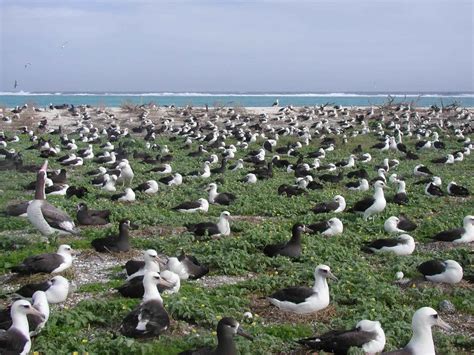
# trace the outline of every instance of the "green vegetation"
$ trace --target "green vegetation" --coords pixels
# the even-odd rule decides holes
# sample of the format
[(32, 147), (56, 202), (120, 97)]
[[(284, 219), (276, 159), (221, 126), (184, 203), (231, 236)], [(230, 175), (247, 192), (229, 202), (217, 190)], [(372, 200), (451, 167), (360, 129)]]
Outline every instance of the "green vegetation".
[[(65, 354), (73, 352), (96, 354), (171, 354), (197, 346), (215, 344), (215, 326), (222, 316), (231, 316), (242, 322), (247, 331), (255, 336), (255, 340), (235, 339), (242, 354), (286, 353), (298, 348), (294, 340), (337, 327), (351, 327), (364, 318), (381, 321), (387, 337), (386, 351), (403, 346), (411, 336), (411, 318), (417, 307), (428, 306), (438, 309), (440, 300), (449, 299), (461, 314), (474, 316), (473, 288), (466, 283), (462, 286), (436, 286), (403, 289), (393, 283), (396, 271), (403, 271), (407, 277), (417, 276), (416, 266), (429, 258), (455, 259), (468, 269), (473, 261), (472, 246), (460, 246), (437, 250), (422, 248), (437, 231), (460, 226), (465, 215), (474, 213), (473, 197), (464, 199), (450, 197), (430, 198), (423, 193), (423, 185), (414, 185), (413, 166), (424, 163), (443, 179), (443, 189), (451, 179), (473, 191), (472, 176), (474, 165), (472, 157), (466, 157), (464, 162), (448, 166), (433, 166), (429, 161), (445, 153), (434, 150), (423, 152), (421, 161), (406, 161), (396, 152), (382, 153), (368, 149), (375, 141), (374, 136), (357, 136), (344, 145), (339, 138), (336, 151), (328, 153), (326, 162), (342, 161), (359, 143), (373, 155), (373, 161), (366, 166), (372, 179), (376, 174), (374, 168), (386, 156), (402, 160), (395, 173), (406, 177), (410, 204), (404, 207), (389, 204), (383, 213), (366, 223), (358, 216), (348, 213), (337, 214), (345, 226), (343, 235), (331, 238), (307, 235), (303, 236), (304, 252), (298, 263), (282, 257), (268, 258), (260, 250), (265, 244), (289, 239), (292, 223), (313, 223), (334, 215), (314, 215), (310, 210), (315, 203), (332, 199), (335, 194), (345, 195), (348, 207), (367, 193), (356, 193), (345, 190), (346, 179), (338, 184), (326, 184), (324, 190), (309, 191), (307, 195), (290, 198), (278, 196), (276, 188), (283, 183), (293, 184), (294, 176), (275, 168), (275, 178), (248, 186), (239, 182), (247, 170), (223, 174), (218, 190), (232, 192), (238, 196), (236, 203), (227, 207), (212, 205), (207, 214), (183, 214), (169, 211), (178, 202), (206, 197), (205, 186), (214, 179), (189, 181), (177, 188), (160, 187), (158, 194), (151, 196), (137, 194), (137, 201), (130, 204), (112, 203), (104, 192), (90, 186), (84, 173), (96, 165), (89, 162), (84, 166), (68, 170), (70, 185), (87, 186), (90, 192), (83, 200), (92, 209), (113, 209), (110, 228), (85, 227), (79, 237), (55, 237), (45, 244), (25, 219), (0, 216), (0, 274), (8, 273), (7, 269), (29, 255), (56, 250), (58, 244), (67, 243), (77, 250), (90, 249), (90, 240), (117, 231), (117, 222), (125, 217), (140, 225), (140, 229), (131, 233), (135, 249), (153, 248), (168, 255), (177, 255), (183, 249), (211, 267), (211, 275), (243, 276), (244, 281), (209, 288), (196, 281), (184, 282), (178, 294), (164, 296), (164, 304), (173, 320), (169, 333), (152, 341), (139, 341), (123, 337), (118, 331), (121, 320), (140, 301), (124, 299), (112, 289), (120, 284), (119, 267), (109, 270), (109, 281), (105, 283), (92, 282), (80, 286), (76, 292), (90, 296), (71, 307), (53, 306), (50, 319), (42, 333), (34, 339), (32, 350), (45, 354)], [(330, 282), (331, 316), (286, 317), (285, 313), (276, 318), (267, 316), (265, 310), (275, 310), (269, 305), (256, 311), (256, 300), (283, 286), (312, 284), (314, 267), (321, 263), (329, 265), (340, 282)], [(419, 244), (412, 256), (368, 255), (359, 251), (362, 242), (384, 236), (383, 223), (388, 217), (404, 213), (420, 226), (411, 234)], [(235, 218), (231, 225), (233, 231), (230, 237), (196, 242), (191, 234), (181, 231), (184, 224), (217, 219), (222, 210), (228, 210)], [(0, 206), (5, 207), (9, 202), (32, 198), (32, 194), (25, 192), (23, 186), (35, 179), (35, 173), (0, 172)], [(474, 347), (468, 332), (461, 332), (456, 324), (452, 324), (457, 331), (449, 335), (433, 330), (438, 354), (457, 354), (473, 351)], [(188, 157), (181, 138), (173, 142), (167, 137), (158, 137), (156, 144), (167, 144), (174, 156), (173, 171), (184, 173), (201, 167), (202, 160)], [(129, 158), (136, 175), (133, 186), (152, 178), (158, 180), (159, 176), (145, 172), (152, 167)], [(47, 197), (50, 202), (74, 215), (78, 198)], [(122, 139), (120, 143), (131, 153), (147, 149), (139, 137)], [(25, 162), (38, 164), (42, 161), (34, 150), (24, 150)], [(452, 138), (442, 137), (450, 152), (463, 146)], [(312, 143), (299, 151), (304, 154), (319, 147), (319, 139), (313, 139)], [(18, 151), (30, 144), (23, 136), (22, 143), (12, 144)], [(243, 314), (246, 310), (255, 314), (250, 322), (243, 321)], [(295, 139), (283, 137), (278, 144), (282, 146)], [(60, 168), (54, 159), (50, 159), (51, 168)], [(415, 142), (414, 138), (405, 142), (411, 149)], [(259, 142), (250, 146), (248, 150), (258, 148)], [(385, 193), (389, 196), (395, 193), (393, 188)], [(247, 153), (239, 150), (237, 159)], [(53, 142), (58, 143), (58, 136), (51, 136)]]

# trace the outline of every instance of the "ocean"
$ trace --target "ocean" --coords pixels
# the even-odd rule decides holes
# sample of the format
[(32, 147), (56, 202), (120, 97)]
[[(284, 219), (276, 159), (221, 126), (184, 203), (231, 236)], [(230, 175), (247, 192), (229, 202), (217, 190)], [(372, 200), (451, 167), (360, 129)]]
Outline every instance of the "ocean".
[(22, 105), (26, 103), (36, 106), (47, 106), (51, 103), (55, 105), (66, 104), (80, 105), (85, 104), (96, 106), (113, 107), (118, 107), (125, 103), (143, 104), (152, 102), (159, 105), (170, 105), (183, 106), (187, 105), (200, 106), (210, 105), (208, 107), (223, 106), (267, 107), (272, 105), (277, 98), (281, 106), (291, 105), (296, 106), (313, 106), (327, 103), (345, 106), (361, 106), (380, 105), (387, 101), (388, 95), (395, 97), (395, 102), (415, 102), (417, 107), (436, 105), (441, 106), (441, 103), (448, 105), (456, 101), (462, 107), (474, 107), (474, 93), (378, 93), (374, 92), (370, 93), (165, 93), (103, 93), (94, 92), (86, 93), (74, 93), (70, 92), (56, 93), (34, 93), (19, 91), (21, 92), (0, 92), (0, 106), (13, 107)]

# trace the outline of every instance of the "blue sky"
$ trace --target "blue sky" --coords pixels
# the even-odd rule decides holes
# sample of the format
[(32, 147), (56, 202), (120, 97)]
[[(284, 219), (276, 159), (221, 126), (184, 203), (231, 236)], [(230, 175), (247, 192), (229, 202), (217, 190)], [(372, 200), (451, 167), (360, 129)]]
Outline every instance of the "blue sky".
[(204, 92), (209, 91), (314, 91), (337, 92), (362, 91), (474, 91), (473, 0), (331, 0), (299, 1), (257, 0), (253, 1), (205, 0), (144, 1), (118, 0), (0, 0), (0, 91), (12, 91), (14, 81), (18, 80), (18, 91), (136, 91), (145, 92), (168, 91)]

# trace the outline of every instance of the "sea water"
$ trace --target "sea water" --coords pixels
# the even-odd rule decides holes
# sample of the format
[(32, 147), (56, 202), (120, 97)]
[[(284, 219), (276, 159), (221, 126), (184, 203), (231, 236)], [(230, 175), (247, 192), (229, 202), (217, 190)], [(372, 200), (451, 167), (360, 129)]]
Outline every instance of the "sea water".
[(60, 93), (35, 93), (19, 91), (21, 92), (0, 92), (0, 106), (13, 107), (28, 104), (41, 107), (64, 104), (101, 106), (108, 107), (119, 107), (124, 103), (143, 104), (154, 103), (158, 105), (195, 106), (224, 107), (266, 107), (271, 106), (278, 99), (280, 106), (292, 105), (297, 106), (312, 106), (326, 104), (348, 106), (363, 106), (380, 105), (387, 102), (389, 95), (394, 98), (394, 103), (405, 102), (413, 102), (418, 107), (425, 107), (433, 105), (441, 106), (442, 104), (446, 106), (454, 102), (463, 107), (474, 107), (474, 93), (368, 93), (165, 93), (99, 93), (95, 92), (79, 93), (64, 92)]

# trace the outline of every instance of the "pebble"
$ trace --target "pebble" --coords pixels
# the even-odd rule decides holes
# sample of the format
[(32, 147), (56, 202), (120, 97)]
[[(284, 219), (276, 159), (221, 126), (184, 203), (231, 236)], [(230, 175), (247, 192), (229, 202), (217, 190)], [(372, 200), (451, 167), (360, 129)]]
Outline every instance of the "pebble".
[(442, 300), (439, 305), (440, 311), (448, 313), (452, 313), (456, 311), (454, 304), (447, 300)]

